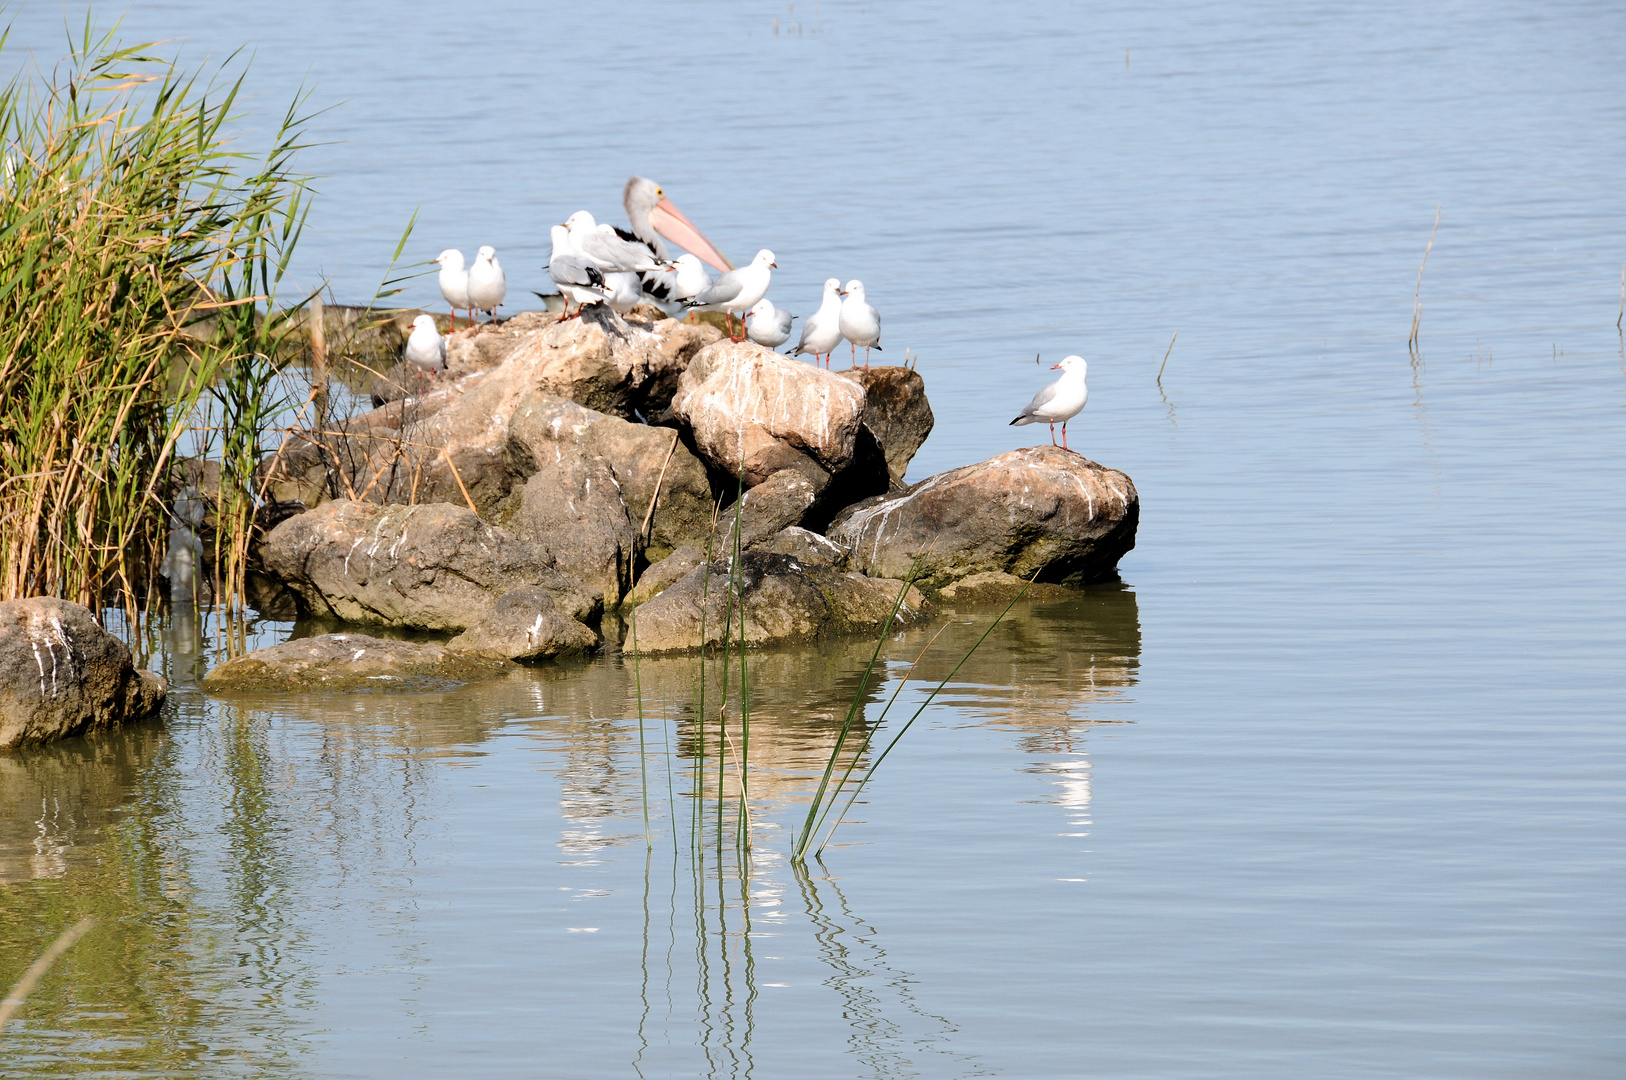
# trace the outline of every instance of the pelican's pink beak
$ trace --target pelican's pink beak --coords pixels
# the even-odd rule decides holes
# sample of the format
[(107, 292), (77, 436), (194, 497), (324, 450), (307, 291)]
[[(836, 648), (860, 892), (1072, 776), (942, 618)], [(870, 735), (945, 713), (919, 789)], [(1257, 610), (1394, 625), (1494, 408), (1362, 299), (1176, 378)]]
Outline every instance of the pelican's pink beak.
[(734, 266), (669, 200), (662, 198), (650, 211), (649, 218), (651, 226), (662, 236), (684, 250), (693, 254), (719, 271), (734, 270)]

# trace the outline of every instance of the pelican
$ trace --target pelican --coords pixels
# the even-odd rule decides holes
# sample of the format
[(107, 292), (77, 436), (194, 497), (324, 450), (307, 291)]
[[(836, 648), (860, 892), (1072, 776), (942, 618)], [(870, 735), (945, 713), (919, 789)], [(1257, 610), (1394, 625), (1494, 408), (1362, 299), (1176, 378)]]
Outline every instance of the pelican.
[(806, 320), (799, 344), (789, 355), (813, 354), (816, 362), (822, 354), (827, 367), (829, 354), (842, 338), (840, 326), (841, 292), (839, 279), (831, 278), (825, 281), (822, 301), (816, 312)]
[[(761, 248), (750, 264), (722, 275), (709, 287), (685, 303), (686, 307), (699, 310), (722, 311), (728, 319), (730, 340), (743, 340), (743, 314), (765, 296), (771, 283), (771, 272), (777, 265), (772, 251)], [(732, 332), (732, 318), (735, 314), (742, 316), (742, 337), (734, 338)]]
[(487, 312), (494, 320), (496, 308), (501, 305), (506, 295), (506, 282), (504, 273), (492, 247), (488, 245), (480, 247), (473, 265), (469, 268), (467, 288), (471, 309)]
[(644, 243), (661, 262), (672, 262), (662, 238), (695, 255), (722, 273), (736, 268), (664, 195), (662, 188), (652, 180), (635, 176), (628, 181), (624, 190), (623, 203), (631, 226), (630, 233), (619, 229), (624, 239)]
[(1025, 409), (1011, 422), (1011, 426), (1021, 426), (1043, 421), (1050, 425), (1053, 445), (1055, 445), (1055, 423), (1062, 423), (1062, 448), (1070, 451), (1066, 439), (1066, 424), (1079, 413), (1087, 402), (1088, 392), (1085, 380), (1087, 369), (1087, 361), (1076, 355), (1069, 355), (1051, 369), (1064, 372), (1057, 380), (1039, 391)]
[(852, 345), (854, 367), (856, 367), (856, 345), (863, 344), (866, 348), (866, 369), (869, 365), (869, 352), (871, 348), (880, 351), (879, 341), (881, 330), (879, 312), (866, 301), (863, 283), (856, 279), (849, 281), (843, 291), (845, 298), (841, 305), (839, 317), (840, 332)]
[[(441, 266), (438, 276), (438, 284), (443, 297), (452, 307), (452, 328), (455, 329), (456, 312), (460, 309), (472, 309), (468, 299), (467, 287), (468, 275), (463, 254), (457, 249), (445, 249), (434, 261)], [(471, 310), (470, 317), (471, 325), (473, 320)]]

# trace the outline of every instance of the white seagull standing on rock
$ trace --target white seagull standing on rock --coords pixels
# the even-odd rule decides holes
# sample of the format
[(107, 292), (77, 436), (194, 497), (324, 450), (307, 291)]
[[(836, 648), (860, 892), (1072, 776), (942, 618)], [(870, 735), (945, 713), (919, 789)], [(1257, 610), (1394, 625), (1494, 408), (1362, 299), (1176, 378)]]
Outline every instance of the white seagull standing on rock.
[(496, 308), (501, 305), (506, 295), (506, 282), (504, 273), (496, 257), (494, 248), (488, 245), (480, 247), (474, 263), (468, 270), (467, 289), (469, 304), (472, 309), (485, 312), (494, 319)]
[(666, 300), (671, 304), (675, 304), (678, 310), (682, 310), (683, 302), (692, 298), (711, 286), (712, 280), (700, 259), (692, 254), (686, 253), (678, 257), (675, 263), (675, 278), (670, 286)]
[(750, 320), (747, 334), (751, 341), (775, 350), (788, 339), (792, 328), (792, 322), (796, 317), (787, 311), (776, 309), (772, 302), (764, 297), (746, 313)]
[(1086, 381), (1087, 362), (1079, 356), (1069, 355), (1051, 369), (1064, 372), (1061, 377), (1038, 392), (1026, 408), (1011, 422), (1011, 426), (1021, 426), (1043, 421), (1051, 425), (1052, 445), (1055, 445), (1055, 424), (1062, 423), (1062, 448), (1069, 450), (1066, 440), (1066, 423), (1081, 411), (1087, 402), (1088, 394)]
[(411, 332), (407, 340), (404, 351), (405, 359), (411, 362), (421, 375), (445, 370), (446, 354), (446, 343), (436, 326), (433, 315), (421, 314), (414, 319)]
[[(471, 309), (467, 291), (468, 275), (463, 254), (457, 249), (445, 249), (434, 261), (441, 266), (438, 276), (438, 284), (443, 297), (452, 308), (452, 327), (454, 330), (457, 311)], [(471, 310), (470, 317), (471, 324), (473, 319)]]
[(841, 297), (840, 282), (835, 277), (825, 280), (822, 300), (818, 309), (805, 323), (799, 343), (789, 355), (811, 354), (815, 356), (815, 364), (822, 355), (828, 368), (830, 351), (843, 339), (840, 325)]
[(853, 366), (856, 367), (856, 345), (863, 344), (866, 348), (866, 369), (869, 365), (869, 352), (871, 348), (881, 352), (879, 343), (881, 328), (878, 311), (866, 301), (863, 283), (856, 279), (848, 281), (844, 291), (845, 299), (840, 306), (839, 325), (840, 333), (853, 345)]
[[(722, 275), (708, 288), (686, 302), (686, 307), (699, 310), (722, 311), (727, 316), (730, 340), (737, 341), (743, 340), (743, 315), (765, 296), (771, 283), (771, 271), (777, 266), (773, 252), (767, 249), (760, 249), (750, 264)], [(732, 328), (732, 317), (736, 315), (742, 316), (742, 337), (734, 338)]]
[(597, 266), (577, 252), (571, 242), (565, 225), (556, 225), (551, 228), (552, 252), (548, 269), (551, 278), (559, 288), (565, 302), (566, 318), (573, 318), (568, 312), (573, 301), (578, 307), (605, 300), (607, 295), (605, 277)]

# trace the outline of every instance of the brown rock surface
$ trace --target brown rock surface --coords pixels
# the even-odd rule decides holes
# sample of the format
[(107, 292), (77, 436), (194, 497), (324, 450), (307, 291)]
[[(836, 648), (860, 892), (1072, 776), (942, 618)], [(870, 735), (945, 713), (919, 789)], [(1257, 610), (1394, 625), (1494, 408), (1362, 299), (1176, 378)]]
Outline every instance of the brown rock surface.
[(1043, 446), (1005, 453), (987, 461), (930, 477), (904, 490), (858, 504), (838, 516), (829, 531), (830, 538), (851, 549), (851, 566), (878, 577), (906, 577), (918, 558), (924, 565), (920, 584), (933, 589), (974, 574), (995, 571), (1025, 579), (1037, 572), (1040, 581), (1075, 586), (1110, 577), (1122, 555), (1133, 548), (1138, 517), (1138, 496), (1130, 477), (1060, 448)]
[(359, 634), (330, 634), (294, 639), (225, 661), (205, 675), (201, 687), (211, 695), (244, 692), (375, 689), (379, 690), (438, 689), (515, 669), (510, 662), (452, 650), (441, 644), (375, 638)]
[(11, 750), (102, 730), (155, 715), (167, 695), (167, 682), (155, 674), (134, 669), (129, 649), (104, 629), (86, 607), (51, 597), (36, 597), (0, 602), (0, 750)]
[(638, 552), (637, 525), (631, 520), (613, 470), (601, 456), (567, 456), (540, 469), (525, 483), (520, 506), (508, 523), (516, 538), (551, 552), (556, 567), (604, 596), (606, 604), (615, 605), (629, 584)]
[(560, 613), (550, 593), (542, 588), (521, 588), (506, 594), (465, 632), (451, 639), (446, 646), (451, 651), (517, 661), (533, 661), (586, 652), (599, 645), (599, 635), (581, 623)]
[(895, 366), (866, 368), (857, 368), (837, 373), (858, 383), (865, 389), (864, 426), (870, 429), (883, 451), (894, 486), (900, 487), (908, 465), (933, 428), (935, 419), (926, 396), (923, 379), (912, 369)]
[(541, 586), (553, 595), (564, 613), (590, 623), (602, 612), (602, 596), (555, 568), (551, 554), (481, 520), (465, 508), (444, 504), (387, 507), (338, 499), (282, 522), (266, 538), (259, 551), (265, 570), (287, 584), (307, 612), (352, 622), (462, 631), (493, 607), (500, 596), (518, 587)]

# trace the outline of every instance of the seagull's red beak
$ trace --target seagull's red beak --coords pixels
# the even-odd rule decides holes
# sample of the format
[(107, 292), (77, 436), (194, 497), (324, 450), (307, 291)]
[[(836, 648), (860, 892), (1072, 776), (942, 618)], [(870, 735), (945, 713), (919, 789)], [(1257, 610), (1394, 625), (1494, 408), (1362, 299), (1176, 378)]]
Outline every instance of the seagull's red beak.
[(1052, 366), (1051, 370), (1061, 370), (1063, 369), (1062, 365), (1058, 363), (1058, 364)]
[(719, 271), (734, 270), (734, 266), (669, 200), (662, 198), (650, 211), (649, 218), (651, 226), (662, 236), (679, 247), (693, 254)]

